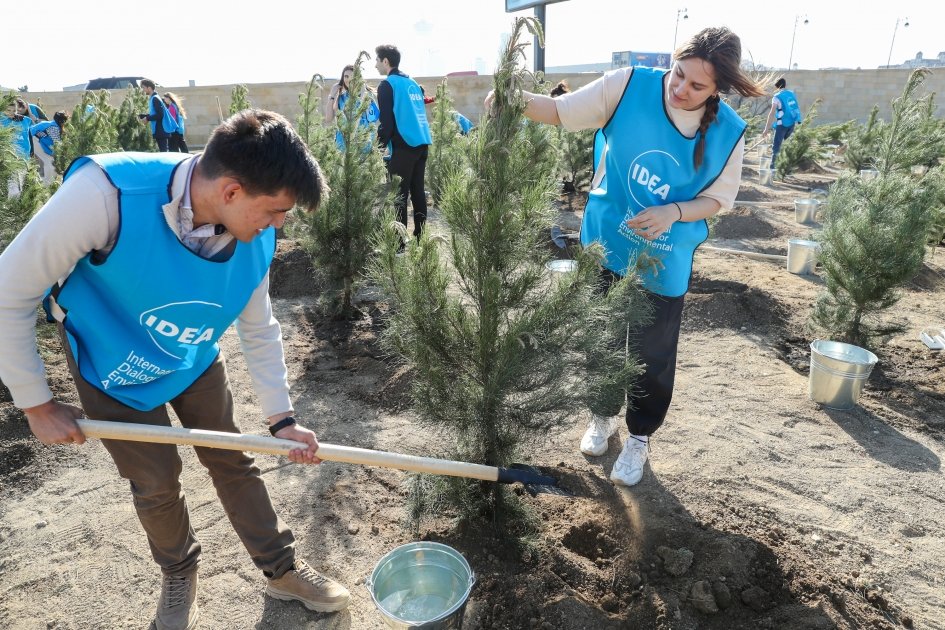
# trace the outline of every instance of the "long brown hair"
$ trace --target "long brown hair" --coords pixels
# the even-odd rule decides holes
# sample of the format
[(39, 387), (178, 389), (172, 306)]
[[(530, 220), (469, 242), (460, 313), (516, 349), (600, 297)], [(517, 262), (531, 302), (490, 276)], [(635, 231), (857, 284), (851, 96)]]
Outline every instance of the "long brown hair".
[[(726, 27), (710, 27), (702, 30), (680, 46), (673, 54), (674, 60), (697, 58), (712, 64), (717, 89), (719, 93), (727, 94), (733, 91), (747, 97), (765, 95), (764, 87), (741, 69), (741, 45), (739, 37)], [(714, 94), (705, 102), (705, 110), (698, 129), (699, 137), (694, 155), (694, 165), (698, 170), (703, 160), (706, 133), (709, 127), (716, 119), (720, 104), (720, 97)]]

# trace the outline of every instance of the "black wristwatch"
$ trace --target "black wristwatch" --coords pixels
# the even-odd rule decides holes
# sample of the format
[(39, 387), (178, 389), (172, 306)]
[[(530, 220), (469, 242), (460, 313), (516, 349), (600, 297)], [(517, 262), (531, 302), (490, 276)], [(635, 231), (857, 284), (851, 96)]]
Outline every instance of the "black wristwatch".
[(285, 418), (270, 426), (269, 425), (269, 430), (272, 435), (275, 436), (277, 432), (286, 427), (291, 426), (296, 424), (296, 420), (293, 416), (289, 416)]

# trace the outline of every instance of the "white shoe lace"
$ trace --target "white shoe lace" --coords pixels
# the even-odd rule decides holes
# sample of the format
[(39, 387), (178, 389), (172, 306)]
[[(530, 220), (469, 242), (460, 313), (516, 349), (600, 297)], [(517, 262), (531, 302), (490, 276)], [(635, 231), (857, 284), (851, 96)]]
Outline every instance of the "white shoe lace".
[(328, 583), (328, 579), (321, 575), (315, 571), (303, 561), (297, 561), (295, 564), (297, 574), (301, 580), (308, 582), (317, 587), (321, 587)]
[(190, 595), (191, 580), (191, 576), (187, 575), (171, 575), (164, 577), (162, 591), (165, 608), (173, 608), (187, 603)]

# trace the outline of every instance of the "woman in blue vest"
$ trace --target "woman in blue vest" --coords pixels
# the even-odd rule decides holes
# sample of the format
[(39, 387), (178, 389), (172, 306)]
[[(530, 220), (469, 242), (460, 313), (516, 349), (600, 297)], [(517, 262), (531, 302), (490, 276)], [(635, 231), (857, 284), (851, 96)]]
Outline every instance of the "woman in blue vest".
[(772, 102), (765, 125), (765, 129), (761, 138), (766, 138), (771, 129), (775, 129), (770, 167), (775, 169), (775, 164), (782, 142), (791, 136), (796, 127), (802, 120), (802, 115), (799, 108), (796, 96), (793, 91), (786, 89), (786, 80), (782, 77), (775, 82), (777, 91), (772, 98)]
[[(599, 127), (600, 155), (584, 216), (581, 239), (584, 246), (598, 240), (606, 250), (603, 272), (607, 286), (632, 269), (637, 274), (653, 305), (652, 323), (630, 332), (631, 342), (647, 367), (636, 389), (642, 394), (625, 413), (630, 434), (610, 476), (619, 485), (634, 485), (641, 480), (648, 455), (648, 439), (663, 422), (672, 398), (680, 323), (685, 293), (688, 289), (695, 249), (708, 237), (707, 218), (733, 205), (740, 181), (746, 124), (719, 96), (734, 91), (744, 96), (762, 96), (762, 88), (740, 69), (741, 47), (739, 38), (725, 27), (704, 29), (675, 51), (671, 71), (642, 67), (616, 69), (580, 89), (554, 98), (526, 93), (526, 116), (542, 123), (561, 124), (570, 131)], [(616, 405), (601, 402), (592, 412), (591, 421), (580, 445), (583, 453), (602, 456), (616, 430), (623, 396), (615, 396)], [(658, 262), (637, 268), (638, 262)]]
[(34, 155), (40, 163), (40, 174), (45, 184), (49, 185), (54, 181), (56, 173), (54, 162), (55, 144), (60, 141), (64, 133), (64, 125), (68, 118), (67, 114), (61, 110), (54, 114), (54, 121), (43, 121), (31, 126), (29, 131), (32, 141)]
[(172, 92), (164, 92), (162, 99), (170, 114), (176, 123), (178, 128), (169, 138), (169, 147), (171, 152), (189, 153), (185, 138), (186, 112), (181, 103), (182, 99)]
[[(350, 84), (354, 74), (354, 65), (346, 65), (343, 69), (341, 77), (337, 83), (331, 87), (325, 115), (326, 124), (332, 124), (339, 113), (343, 112), (350, 95)], [(373, 94), (367, 86), (363, 83), (361, 93), (361, 99), (366, 95), (370, 100), (367, 110), (361, 116), (359, 124), (364, 127), (378, 122), (380, 113)], [(345, 145), (341, 132), (336, 130), (336, 143), (340, 150), (344, 150)], [(360, 99), (356, 106), (360, 107)]]

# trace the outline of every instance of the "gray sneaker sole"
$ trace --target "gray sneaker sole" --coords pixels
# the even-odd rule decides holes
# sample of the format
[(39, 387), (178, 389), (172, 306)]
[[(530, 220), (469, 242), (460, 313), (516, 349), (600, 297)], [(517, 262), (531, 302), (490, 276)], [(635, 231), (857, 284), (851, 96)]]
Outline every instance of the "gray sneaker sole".
[[(194, 604), (194, 616), (190, 623), (184, 628), (179, 630), (195, 630), (198, 624), (200, 615), (199, 608)], [(158, 619), (153, 619), (149, 627), (149, 630), (177, 630), (179, 629), (171, 629), (166, 626), (159, 626), (157, 620)]]
[(350, 603), (350, 595), (341, 600), (334, 602), (314, 603), (305, 600), (294, 594), (282, 591), (271, 586), (267, 586), (266, 590), (266, 594), (276, 599), (284, 601), (297, 601), (301, 603), (308, 609), (317, 612), (334, 612), (342, 610), (348, 607)]

